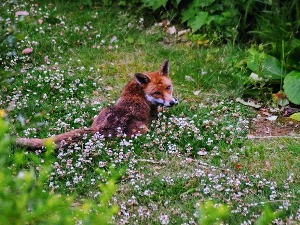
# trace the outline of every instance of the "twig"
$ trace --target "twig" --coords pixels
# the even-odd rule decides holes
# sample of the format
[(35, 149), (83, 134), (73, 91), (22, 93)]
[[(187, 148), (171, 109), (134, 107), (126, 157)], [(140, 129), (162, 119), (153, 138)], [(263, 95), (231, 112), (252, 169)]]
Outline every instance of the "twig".
[(283, 202), (287, 201), (294, 202), (300, 202), (299, 200), (287, 199), (277, 199), (279, 200), (275, 200), (263, 201), (259, 203), (261, 204), (274, 203), (279, 202)]
[(146, 159), (138, 159), (137, 161), (141, 162), (145, 162), (155, 164), (164, 164), (164, 165), (168, 163), (165, 161), (157, 161)]
[(247, 139), (265, 139), (280, 138), (287, 138), (296, 139), (300, 139), (300, 136), (253, 136), (249, 137), (240, 137), (238, 138)]

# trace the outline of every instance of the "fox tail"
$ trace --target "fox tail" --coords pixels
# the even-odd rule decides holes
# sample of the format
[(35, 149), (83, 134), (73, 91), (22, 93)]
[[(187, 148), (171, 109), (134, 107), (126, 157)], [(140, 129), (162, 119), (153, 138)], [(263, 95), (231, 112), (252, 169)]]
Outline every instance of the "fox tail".
[(15, 141), (17, 146), (25, 147), (28, 149), (33, 150), (42, 149), (50, 139), (53, 144), (55, 149), (61, 148), (64, 148), (72, 143), (82, 139), (85, 133), (86, 134), (90, 133), (94, 133), (97, 132), (90, 128), (78, 128), (80, 129), (75, 129), (68, 132), (53, 136), (49, 138), (40, 139), (38, 138), (19, 138)]

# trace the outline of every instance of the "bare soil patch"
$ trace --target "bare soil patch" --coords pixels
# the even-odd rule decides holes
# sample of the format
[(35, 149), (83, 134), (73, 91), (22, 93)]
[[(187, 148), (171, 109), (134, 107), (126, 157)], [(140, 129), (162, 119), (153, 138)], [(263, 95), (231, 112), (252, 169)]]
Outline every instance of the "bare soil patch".
[(248, 135), (248, 138), (261, 138), (284, 137), (291, 137), (300, 138), (300, 122), (292, 119), (288, 117), (289, 113), (288, 115), (285, 110), (282, 114), (284, 115), (275, 116), (267, 109), (263, 108), (258, 111), (256, 118), (252, 119), (250, 129), (250, 131)]

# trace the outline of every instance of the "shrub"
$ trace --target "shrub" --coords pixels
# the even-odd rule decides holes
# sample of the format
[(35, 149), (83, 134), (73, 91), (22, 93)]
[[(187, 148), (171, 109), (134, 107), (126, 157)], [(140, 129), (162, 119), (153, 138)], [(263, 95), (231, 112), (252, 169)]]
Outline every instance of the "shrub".
[(47, 151), (45, 154), (44, 164), (38, 168), (34, 165), (26, 168), (24, 166), (29, 159), (34, 161), (38, 160), (34, 154), (21, 152), (17, 152), (11, 154), (10, 149), (11, 139), (7, 134), (9, 127), (3, 118), (5, 114), (4, 110), (0, 110), (0, 203), (0, 224), (67, 224), (65, 225), (78, 223), (87, 224), (109, 224), (113, 216), (118, 210), (117, 205), (110, 206), (109, 202), (116, 190), (115, 177), (110, 178), (106, 184), (99, 184), (101, 193), (99, 198), (95, 201), (89, 200), (83, 200), (81, 203), (75, 196), (56, 194), (47, 188), (45, 184), (52, 169), (51, 163), (53, 162), (51, 146), (48, 145)]

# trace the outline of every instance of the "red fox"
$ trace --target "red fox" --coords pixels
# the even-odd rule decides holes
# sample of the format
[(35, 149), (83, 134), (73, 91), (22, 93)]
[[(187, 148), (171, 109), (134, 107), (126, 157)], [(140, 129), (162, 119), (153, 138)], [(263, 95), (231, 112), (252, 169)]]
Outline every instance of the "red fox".
[[(82, 138), (84, 134), (89, 133), (93, 134), (97, 132), (105, 137), (111, 137), (116, 136), (121, 133), (129, 137), (139, 134), (143, 134), (149, 131), (148, 128), (152, 119), (156, 117), (158, 113), (158, 105), (169, 107), (177, 104), (177, 100), (172, 96), (172, 91), (173, 89), (171, 80), (169, 76), (169, 60), (164, 60), (158, 71), (154, 72), (136, 73), (135, 78), (128, 83), (123, 90), (120, 97), (114, 106), (105, 108), (95, 118), (90, 128), (83, 128), (77, 129), (51, 137), (55, 148), (62, 148), (67, 146), (72, 143), (77, 141)], [(47, 139), (29, 138), (19, 138), (15, 141), (17, 145), (26, 147), (30, 149), (38, 149), (43, 148)]]

